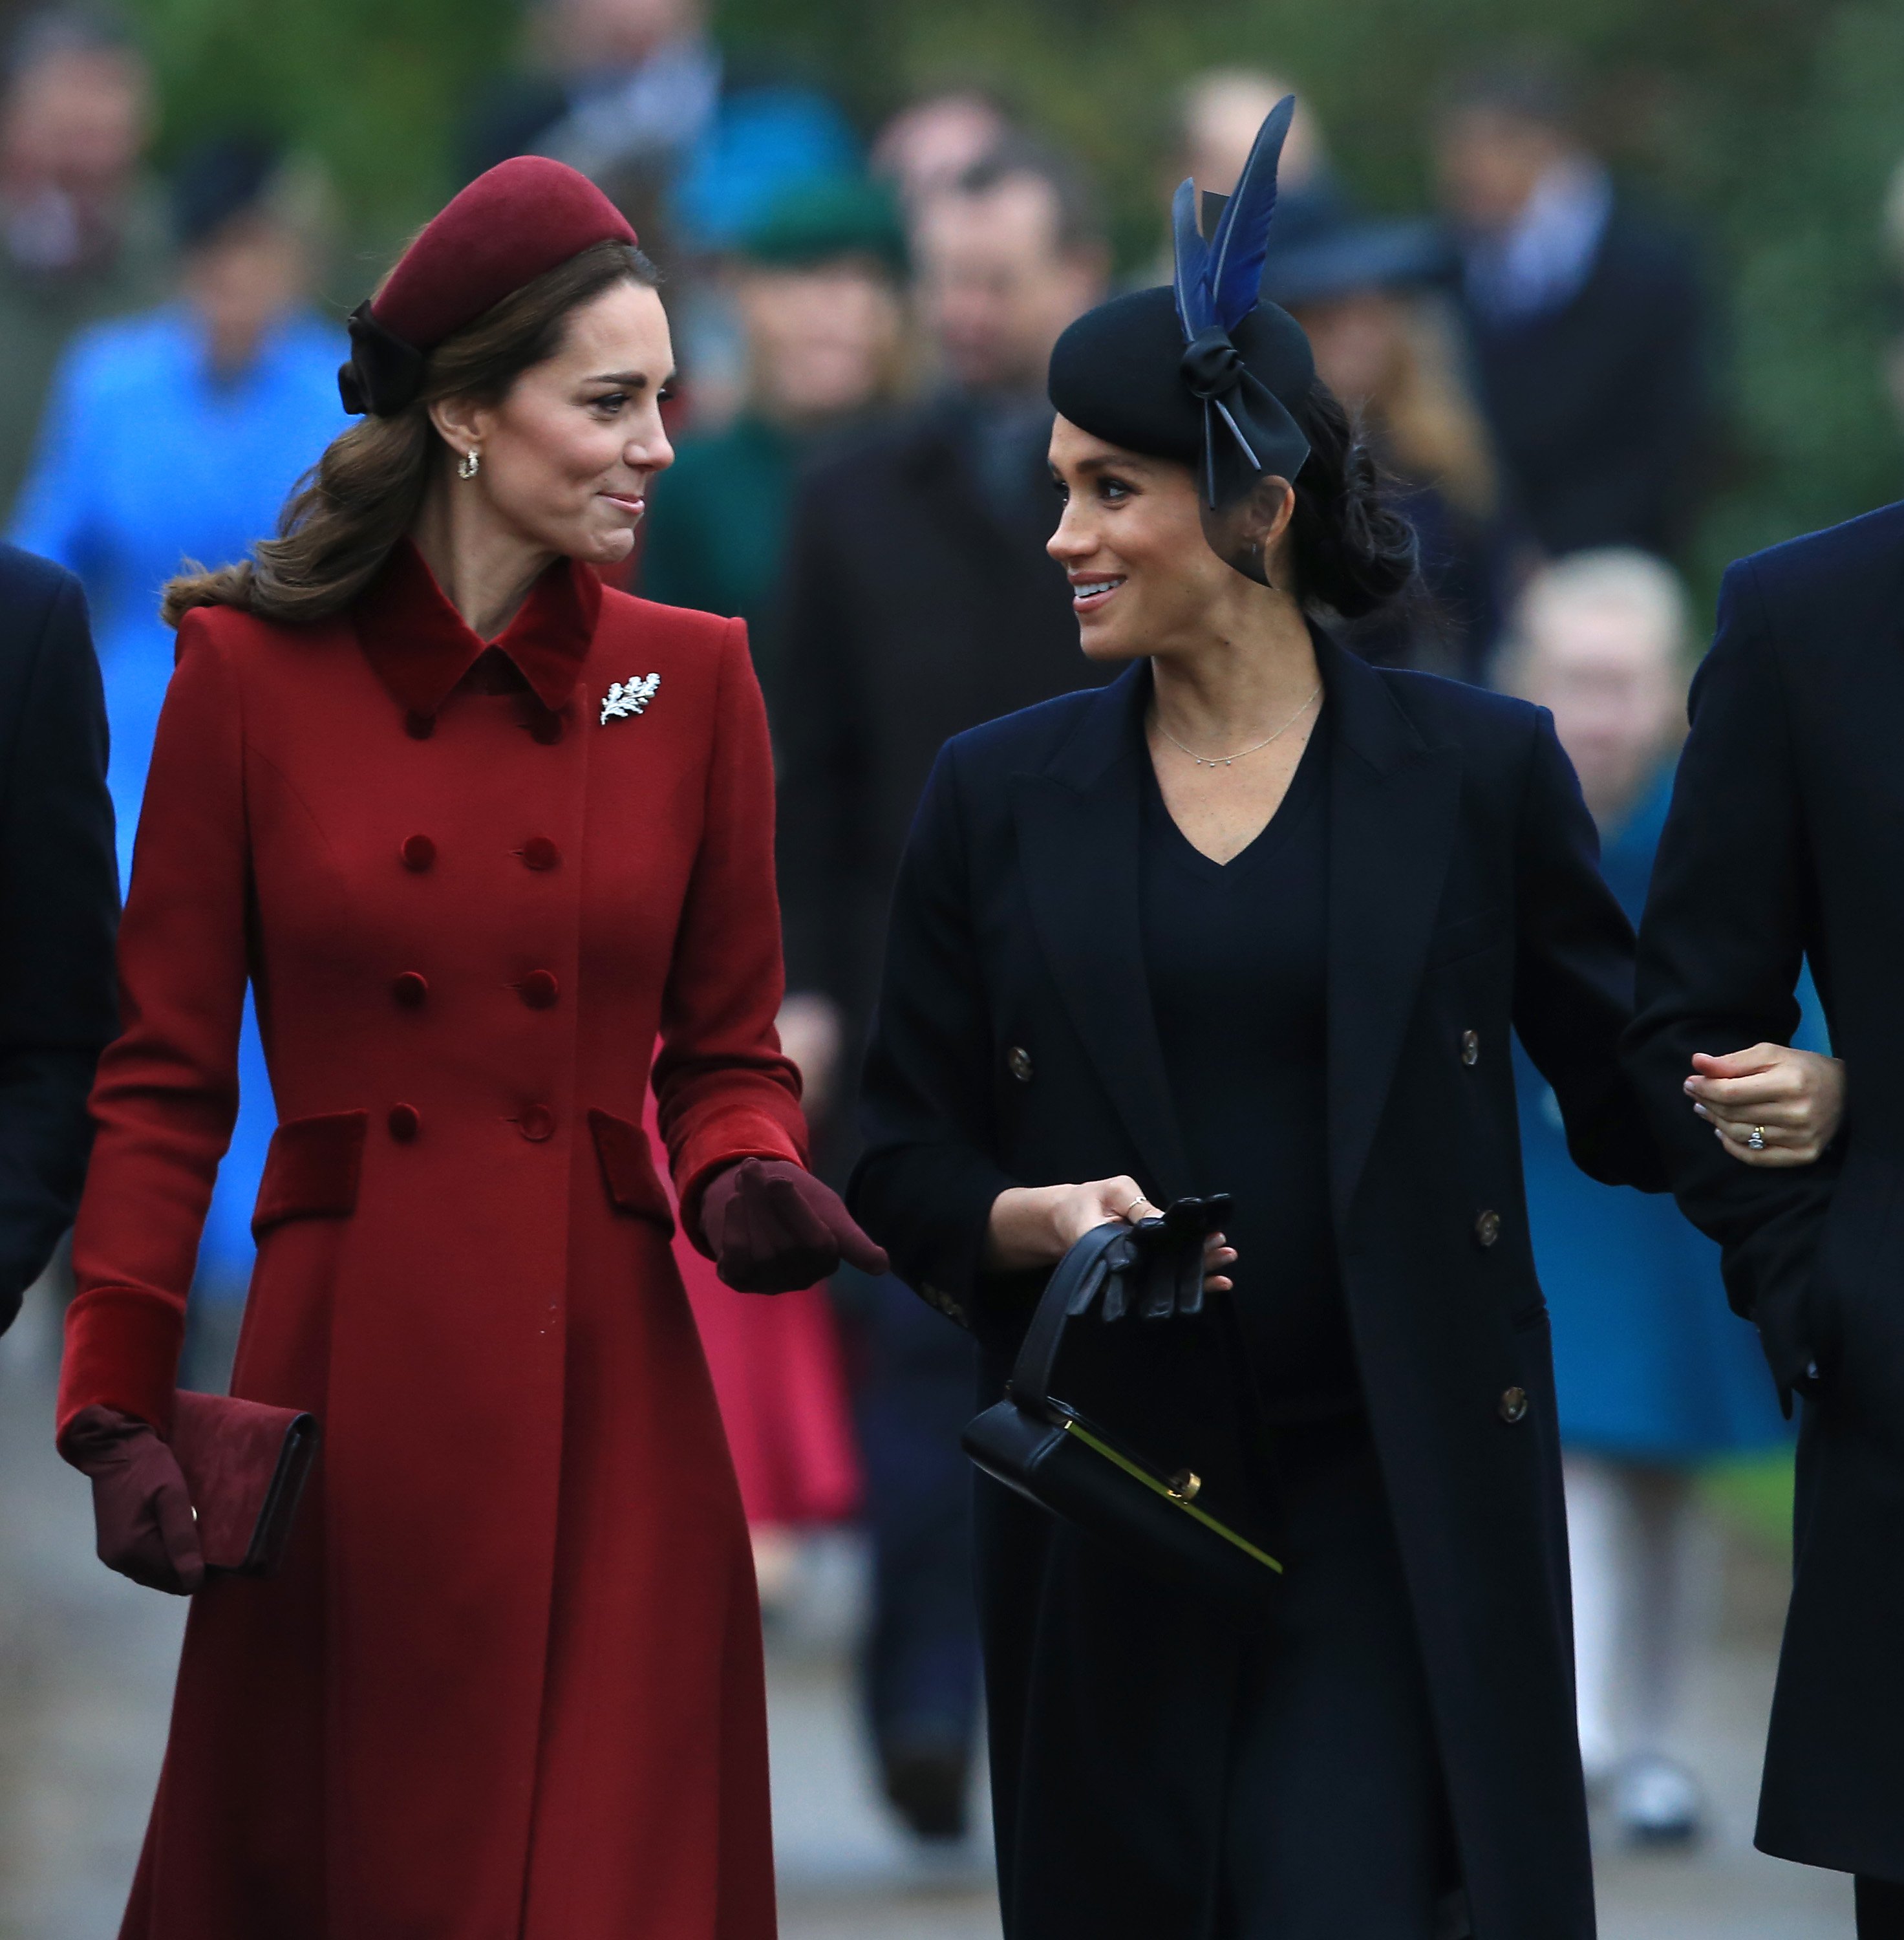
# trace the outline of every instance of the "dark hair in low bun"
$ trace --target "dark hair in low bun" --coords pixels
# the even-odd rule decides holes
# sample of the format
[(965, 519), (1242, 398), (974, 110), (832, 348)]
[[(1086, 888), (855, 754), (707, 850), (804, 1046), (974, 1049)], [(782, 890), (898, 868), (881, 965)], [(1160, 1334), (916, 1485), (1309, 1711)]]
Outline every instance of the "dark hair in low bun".
[(1310, 454), (1296, 480), (1290, 542), (1299, 598), (1348, 620), (1360, 618), (1397, 602), (1418, 584), (1418, 544), (1415, 529), (1395, 506), (1381, 468), (1343, 407), (1319, 378), (1296, 404), (1292, 414), (1310, 443)]

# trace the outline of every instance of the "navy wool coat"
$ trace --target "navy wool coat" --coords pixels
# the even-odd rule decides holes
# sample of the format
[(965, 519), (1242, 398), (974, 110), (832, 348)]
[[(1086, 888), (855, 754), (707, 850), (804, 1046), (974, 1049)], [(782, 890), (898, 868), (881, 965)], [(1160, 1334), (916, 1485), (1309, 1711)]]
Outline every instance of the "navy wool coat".
[[(1516, 1029), (1559, 1100), (1577, 1160), (1601, 1179), (1656, 1183), (1657, 1156), (1616, 1057), (1631, 1005), (1631, 930), (1597, 871), (1595, 834), (1547, 715), (1527, 705), (1424, 675), (1371, 669), (1321, 639), (1330, 770), (1327, 1158), (1344, 1293), (1416, 1619), (1475, 1929), (1492, 1940), (1591, 1940), (1593, 1902), (1573, 1711), (1567, 1566), (1547, 1322), (1524, 1216), (1509, 1030)], [(980, 1257), (990, 1205), (1004, 1188), (1131, 1173), (1153, 1199), (1252, 1182), (1190, 1177), (1159, 1051), (1138, 932), (1138, 856), (1146, 664), (1108, 687), (1024, 711), (951, 741), (927, 790), (901, 874), (863, 1107), (867, 1149), (851, 1189), (855, 1210), (922, 1295), (974, 1330), (985, 1349), (985, 1400), (1001, 1391), (1037, 1282), (988, 1274)], [(982, 1478), (980, 1581), (1004, 1927), (1010, 1940), (1196, 1940), (1211, 1934), (1241, 1636), (1181, 1589), (1138, 1575), (1077, 1532)], [(1163, 1460), (1191, 1460), (1215, 1502), (1259, 1489), (1226, 1328), (1207, 1321), (1095, 1329), (1059, 1390)]]
[(119, 907), (113, 812), (106, 786), (107, 729), (101, 682), (80, 582), (58, 566), (12, 547), (0, 545), (0, 1331), (15, 1317), (23, 1290), (42, 1270), (78, 1204), (91, 1135), (86, 1105), (99, 1052), (116, 1031), (113, 943)]
[[(1791, 1860), (1904, 1881), (1904, 1273), (1897, 1231), (1904, 1204), (1904, 1128), (1893, 1110), (1859, 1109), (1859, 1100), (1894, 1099), (1904, 1081), (1899, 982), (1904, 938), (1904, 504), (1735, 563), (1722, 587), (1717, 636), (1692, 688), (1690, 725), (1642, 926), (1637, 1017), (1628, 1054), (1653, 1110), (1682, 1208), (1720, 1243), (1732, 1305), (1754, 1321), (1782, 1389), (1805, 1391), (1799, 1445), (1794, 1584), (1772, 1713), (1756, 1838), (1763, 1850)], [(1835, 1052), (1847, 1060), (1853, 1092), (1845, 1129), (1817, 1167), (1759, 1171), (1734, 1166), (1682, 1106), (1690, 1055), (1763, 1040), (1789, 1041), (1799, 1017), (1794, 987), (1808, 958)]]

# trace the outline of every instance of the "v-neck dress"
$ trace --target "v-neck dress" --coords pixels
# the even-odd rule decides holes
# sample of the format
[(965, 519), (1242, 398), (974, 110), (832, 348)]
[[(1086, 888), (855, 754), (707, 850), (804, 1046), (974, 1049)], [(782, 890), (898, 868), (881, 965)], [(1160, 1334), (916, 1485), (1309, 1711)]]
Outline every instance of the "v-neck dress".
[(1232, 1301), (1246, 1368), (1237, 1370), (1238, 1402), (1255, 1459), (1269, 1468), (1283, 1506), (1288, 1582), (1264, 1636), (1247, 1650), (1237, 1694), (1225, 1799), (1218, 1931), (1222, 1940), (1435, 1940), (1464, 1931), (1452, 1892), (1451, 1843), (1421, 1656), (1388, 1505), (1365, 1418), (1330, 1219), (1326, 1132), (1329, 735), (1317, 730), (1274, 816), (1247, 848), (1223, 865), (1196, 850), (1172, 819), (1147, 756), (1139, 764), (1143, 792), (1140, 907), (1145, 966), (1170, 1091), (1195, 1181), (1235, 1200), (1226, 1234), (1238, 1249)]

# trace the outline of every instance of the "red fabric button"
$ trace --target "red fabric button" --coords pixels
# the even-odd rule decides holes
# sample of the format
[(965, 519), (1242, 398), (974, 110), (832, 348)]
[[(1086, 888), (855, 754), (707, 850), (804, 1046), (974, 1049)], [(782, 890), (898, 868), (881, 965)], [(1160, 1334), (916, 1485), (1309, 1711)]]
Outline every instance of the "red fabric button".
[(395, 1000), (404, 1008), (419, 1008), (427, 999), (429, 987), (427, 979), (420, 973), (409, 970), (399, 975), (392, 981), (391, 992)]
[(546, 871), (556, 868), (561, 859), (556, 843), (547, 837), (538, 836), (528, 839), (520, 853), (524, 865), (532, 871)]
[(556, 1123), (554, 1115), (550, 1109), (540, 1104), (532, 1104), (523, 1107), (516, 1120), (520, 1134), (529, 1141), (540, 1142), (548, 1139), (554, 1132)]
[(522, 1000), (532, 1008), (546, 1009), (555, 1005), (559, 995), (559, 982), (553, 973), (546, 969), (537, 969), (529, 973), (517, 986)]
[(436, 723), (434, 715), (413, 709), (406, 714), (404, 724), (406, 731), (412, 739), (420, 740), (429, 739), (434, 734)]
[(400, 1142), (407, 1142), (414, 1140), (420, 1130), (421, 1117), (416, 1108), (407, 1103), (400, 1103), (392, 1106), (388, 1112), (387, 1122), (391, 1136)]
[(553, 745), (562, 740), (564, 731), (564, 724), (559, 714), (545, 712), (537, 716), (530, 724), (530, 731), (533, 738), (540, 744)]
[(407, 838), (401, 845), (400, 853), (404, 868), (414, 873), (425, 872), (431, 868), (436, 858), (436, 844), (426, 835), (418, 834)]

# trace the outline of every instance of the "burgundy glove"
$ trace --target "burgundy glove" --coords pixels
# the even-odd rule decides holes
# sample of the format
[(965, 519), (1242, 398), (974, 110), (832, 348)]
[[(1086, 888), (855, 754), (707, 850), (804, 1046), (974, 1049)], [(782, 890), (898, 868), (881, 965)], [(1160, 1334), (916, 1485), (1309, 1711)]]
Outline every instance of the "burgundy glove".
[(175, 1594), (190, 1594), (201, 1587), (204, 1566), (194, 1515), (184, 1478), (169, 1447), (146, 1423), (105, 1407), (91, 1406), (78, 1412), (60, 1439), (60, 1452), (68, 1462), (92, 1479), (98, 1555), (107, 1566), (145, 1586)]
[(836, 1194), (799, 1164), (784, 1161), (747, 1158), (724, 1169), (704, 1189), (701, 1208), (702, 1225), (723, 1282), (739, 1291), (778, 1294), (807, 1288), (832, 1275), (842, 1260), (870, 1274), (888, 1271), (888, 1258), (855, 1222)]

